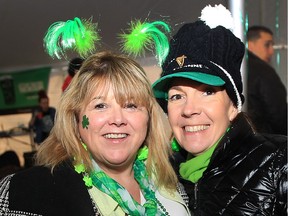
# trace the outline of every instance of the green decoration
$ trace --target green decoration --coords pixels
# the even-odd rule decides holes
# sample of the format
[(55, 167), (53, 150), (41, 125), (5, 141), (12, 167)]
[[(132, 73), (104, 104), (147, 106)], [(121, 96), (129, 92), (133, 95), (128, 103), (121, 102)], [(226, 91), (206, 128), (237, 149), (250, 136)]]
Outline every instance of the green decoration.
[[(147, 158), (148, 152), (147, 146), (143, 146), (145, 147), (139, 149), (137, 158), (134, 162), (133, 167), (134, 173), (134, 177), (138, 183), (140, 187), (141, 191), (144, 196), (146, 201), (144, 205), (141, 205), (136, 202), (126, 189), (106, 174), (105, 174), (93, 159), (92, 162), (94, 170), (89, 174), (84, 164), (80, 162), (74, 166), (75, 171), (79, 174), (83, 175), (82, 179), (87, 187), (90, 188), (94, 186), (111, 197), (112, 198), (119, 203), (120, 206), (125, 213), (131, 215), (157, 215), (161, 216), (167, 215), (165, 208), (163, 209), (161, 204), (157, 199), (155, 195), (155, 191), (156, 189), (154, 185), (151, 181), (148, 175), (145, 164), (142, 160)], [(82, 142), (82, 145), (87, 151), (86, 144)], [(83, 120), (89, 119), (84, 115)], [(139, 155), (141, 155), (142, 159), (139, 159)]]
[(53, 23), (48, 29), (46, 34), (44, 38), (44, 46), (47, 52), (52, 58), (56, 58), (61, 59), (61, 57), (65, 56), (65, 51), (69, 49), (75, 50), (81, 57), (85, 58), (88, 54), (93, 52), (95, 49), (95, 42), (99, 41), (100, 37), (97, 32), (97, 24), (93, 24), (90, 20), (81, 20), (77, 17), (73, 20), (69, 20), (65, 22), (61, 21)]
[[(82, 145), (87, 152), (87, 145), (83, 142), (81, 142)], [(89, 122), (88, 123), (89, 125)], [(83, 125), (82, 124), (82, 126), (83, 126)]]
[(80, 173), (85, 172), (85, 168), (84, 164), (78, 164), (74, 166), (76, 172), (80, 174)]
[(86, 186), (89, 188), (93, 186), (93, 182), (91, 177), (88, 175), (84, 175), (83, 180), (84, 181)]
[(84, 128), (88, 129), (89, 121), (88, 117), (85, 115), (84, 115), (82, 119), (82, 124), (83, 130)]
[(148, 148), (149, 147), (145, 146), (143, 147), (138, 150), (137, 159), (140, 160), (146, 160), (148, 156)]
[[(161, 21), (157, 21), (150, 23), (146, 22), (142, 23), (138, 20), (139, 21), (131, 21), (130, 26), (129, 33), (125, 34), (127, 33), (120, 34), (120, 38), (122, 41), (122, 50), (130, 55), (131, 54), (137, 57), (138, 56), (144, 54), (144, 49), (153, 50), (154, 47), (156, 51), (156, 57), (158, 60), (160, 66), (167, 56), (169, 51), (169, 40), (165, 34), (166, 33), (170, 33), (170, 27), (166, 23)], [(162, 27), (165, 33), (161, 31), (158, 27)]]
[[(82, 178), (86, 186), (89, 188), (93, 186), (93, 183), (91, 178), (87, 172), (85, 165), (82, 163), (78, 163), (74, 165), (74, 170), (79, 174), (83, 174), (83, 178)], [(83, 142), (81, 142), (82, 145), (87, 152), (87, 145)], [(76, 161), (76, 159), (74, 156), (74, 161)], [(84, 120), (84, 115), (83, 118)], [(83, 126), (83, 121), (82, 124)], [(88, 118), (87, 119), (88, 121)], [(88, 123), (89, 125), (89, 122)]]
[(173, 151), (178, 152), (180, 150), (180, 146), (175, 138), (174, 137), (171, 143), (171, 147)]
[(74, 170), (79, 174), (83, 173), (83, 178), (82, 178), (86, 186), (89, 188), (93, 186), (93, 183), (91, 178), (87, 172), (86, 169), (85, 165), (83, 163), (79, 163), (79, 164), (74, 165)]

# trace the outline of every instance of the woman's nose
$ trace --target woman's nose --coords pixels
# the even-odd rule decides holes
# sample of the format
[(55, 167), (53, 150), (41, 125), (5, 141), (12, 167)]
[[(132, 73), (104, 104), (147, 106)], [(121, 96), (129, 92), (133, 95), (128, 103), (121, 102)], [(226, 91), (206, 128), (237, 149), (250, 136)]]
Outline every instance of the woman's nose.
[(125, 125), (127, 124), (127, 120), (123, 109), (119, 107), (120, 108), (117, 107), (116, 109), (115, 107), (111, 113), (111, 116), (109, 122), (109, 124), (113, 124), (119, 127), (120, 126)]
[(189, 96), (188, 96), (184, 104), (183, 103), (182, 112), (182, 116), (185, 117), (191, 117), (193, 115), (198, 115), (200, 114), (202, 110), (200, 101), (195, 98), (197, 97)]

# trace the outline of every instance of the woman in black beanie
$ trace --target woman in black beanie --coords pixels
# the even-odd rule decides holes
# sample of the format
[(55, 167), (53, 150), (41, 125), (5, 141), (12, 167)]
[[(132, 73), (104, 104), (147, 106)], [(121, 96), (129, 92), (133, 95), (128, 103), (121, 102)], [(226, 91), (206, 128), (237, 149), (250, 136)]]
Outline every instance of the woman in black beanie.
[[(160, 78), (153, 85), (154, 94), (159, 100), (166, 99), (167, 103), (162, 105), (168, 113), (168, 117), (173, 133), (172, 148), (177, 151), (172, 159), (173, 166), (178, 175), (180, 182), (184, 185), (189, 197), (189, 208), (196, 215), (287, 215), (287, 136), (260, 134), (255, 131), (242, 111), (242, 105), (244, 101), (242, 82), (240, 68), (245, 49), (244, 45), (229, 29), (231, 25), (223, 25), (233, 21), (230, 12), (221, 5), (213, 7), (209, 6), (203, 9), (202, 14), (199, 21), (182, 26), (170, 42), (170, 51), (162, 67), (163, 71)], [(224, 22), (218, 22), (221, 17)]]

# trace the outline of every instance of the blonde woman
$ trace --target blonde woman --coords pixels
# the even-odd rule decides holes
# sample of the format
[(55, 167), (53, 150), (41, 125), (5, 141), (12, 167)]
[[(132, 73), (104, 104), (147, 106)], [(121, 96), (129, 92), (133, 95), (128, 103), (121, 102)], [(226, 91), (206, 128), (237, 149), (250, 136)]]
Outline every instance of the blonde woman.
[(102, 52), (91, 56), (85, 61), (67, 89), (63, 94), (57, 110), (55, 125), (50, 135), (40, 148), (37, 154), (37, 166), (24, 172), (11, 175), (1, 181), (1, 214), (8, 214), (22, 212), (24, 216), (30, 214), (41, 215), (154, 215), (190, 215), (183, 198), (187, 197), (178, 184), (177, 188), (177, 178), (169, 162), (169, 149), (159, 107), (153, 95), (150, 84), (142, 68), (134, 61), (124, 56), (106, 52)]

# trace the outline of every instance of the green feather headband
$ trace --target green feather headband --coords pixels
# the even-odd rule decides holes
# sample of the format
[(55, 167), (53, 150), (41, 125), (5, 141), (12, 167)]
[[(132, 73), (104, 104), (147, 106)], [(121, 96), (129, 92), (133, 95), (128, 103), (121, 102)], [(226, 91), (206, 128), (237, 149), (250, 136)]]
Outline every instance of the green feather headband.
[(166, 23), (161, 21), (157, 21), (150, 23), (145, 22), (141, 23), (138, 19), (138, 21), (131, 21), (130, 26), (129, 32), (131, 33), (126, 33), (120, 34), (120, 37), (122, 44), (121, 50), (131, 55), (138, 56), (144, 53), (144, 49), (152, 50), (154, 46), (156, 53), (156, 57), (158, 61), (159, 65), (161, 65), (167, 56), (169, 51), (169, 42), (167, 36), (157, 27), (162, 27), (165, 33), (170, 33), (170, 27)]
[(69, 20), (65, 22), (60, 21), (52, 24), (48, 29), (46, 34), (44, 38), (44, 46), (47, 52), (52, 58), (56, 58), (61, 59), (62, 56), (65, 56), (65, 51), (69, 49), (75, 50), (80, 56), (84, 58), (95, 50), (95, 42), (99, 41), (100, 37), (97, 32), (97, 24), (93, 24), (90, 20), (81, 20), (77, 17), (73, 20)]

